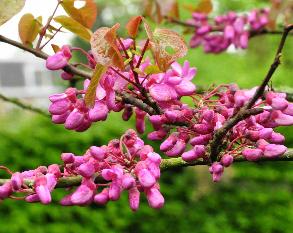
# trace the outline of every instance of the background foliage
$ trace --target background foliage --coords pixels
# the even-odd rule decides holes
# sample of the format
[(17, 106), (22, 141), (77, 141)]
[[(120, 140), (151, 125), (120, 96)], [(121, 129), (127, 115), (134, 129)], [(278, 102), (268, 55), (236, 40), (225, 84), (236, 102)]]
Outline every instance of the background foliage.
[[(158, 211), (149, 208), (144, 200), (138, 213), (132, 213), (129, 209), (126, 195), (120, 200), (114, 203), (109, 203), (105, 208), (94, 205), (87, 207), (62, 207), (54, 203), (48, 206), (43, 206), (39, 204), (30, 204), (9, 200), (0, 204), (0, 233), (17, 232), (23, 233), (30, 232), (41, 233), (78, 232), (89, 233), (93, 232), (110, 233), (158, 232), (183, 233), (195, 232), (204, 233), (216, 233), (220, 232), (231, 233), (247, 232), (254, 233), (293, 233), (293, 204), (292, 197), (293, 177), (292, 164), (280, 162), (256, 164), (248, 163), (236, 164), (225, 173), (223, 182), (216, 184), (212, 184), (207, 169), (200, 167), (174, 170), (163, 174), (162, 181), (162, 190), (166, 199), (166, 206)], [(52, 125), (49, 120), (16, 110), (8, 115), (1, 116), (0, 127), (0, 164), (5, 164), (13, 170), (32, 168), (40, 164), (58, 163), (61, 152), (83, 153), (89, 146), (94, 144), (99, 145), (105, 143), (110, 139), (117, 137), (129, 127), (133, 127), (133, 122), (127, 123), (122, 123), (119, 114), (112, 114), (107, 122), (97, 124), (85, 133), (77, 133), (64, 130), (62, 126)], [(202, 85), (237, 82), (241, 87), (251, 87), (260, 83), (266, 72), (273, 57), (279, 39), (276, 35), (254, 38), (250, 43), (248, 50), (241, 52), (231, 52), (218, 55), (211, 55), (203, 54), (201, 49), (190, 50), (187, 57), (193, 66), (198, 68), (196, 83)], [(134, 1), (116, 1), (100, 1), (101, 13), (109, 16), (100, 18), (99, 24), (112, 23), (117, 20), (123, 24), (131, 14), (137, 14), (139, 9)], [(281, 87), (292, 88), (293, 58), (292, 54), (293, 44), (290, 37), (284, 55), (283, 64), (274, 77), (273, 82), (274, 87)], [(228, 10), (235, 10), (242, 11), (256, 7), (268, 5), (266, 1), (249, 0), (245, 1), (235, 1), (221, 0), (216, 2), (216, 12), (224, 12)], [(292, 128), (286, 128), (287, 146), (293, 148), (293, 132)], [(55, 200), (59, 200), (65, 191), (58, 190), (55, 194)], [(189, 13), (183, 10), (182, 17), (187, 18)], [(180, 3), (195, 2), (188, 0), (180, 1)], [(183, 29), (179, 27), (174, 28), (179, 31)]]

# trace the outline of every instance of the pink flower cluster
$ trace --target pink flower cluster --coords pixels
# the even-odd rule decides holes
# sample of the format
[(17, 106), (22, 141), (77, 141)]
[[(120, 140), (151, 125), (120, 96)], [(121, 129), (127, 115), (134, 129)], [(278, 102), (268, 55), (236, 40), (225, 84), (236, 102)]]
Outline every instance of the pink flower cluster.
[[(106, 120), (109, 112), (112, 111), (118, 112), (124, 109), (123, 119), (128, 120), (133, 112), (132, 108), (125, 104), (116, 100), (117, 94), (124, 91), (129, 93), (128, 85), (136, 81), (132, 70), (128, 67), (123, 71), (110, 67), (100, 80), (96, 92), (96, 98), (94, 106), (91, 108), (87, 107), (84, 100), (84, 95), (89, 85), (90, 80), (84, 80), (84, 90), (79, 90), (72, 88), (68, 88), (64, 93), (51, 95), (49, 98), (52, 103), (49, 108), (49, 111), (52, 115), (52, 121), (57, 124), (64, 124), (66, 129), (78, 131), (84, 131), (88, 129), (93, 122), (102, 121)], [(170, 69), (163, 73), (147, 75), (145, 72), (148, 67), (152, 66), (148, 58), (139, 67), (140, 71), (138, 75), (138, 78), (142, 86), (158, 104), (161, 108), (166, 108), (174, 103), (178, 103), (182, 96), (188, 96), (194, 94), (196, 89), (195, 85), (191, 81), (196, 73), (196, 69), (189, 66), (189, 62), (186, 60), (182, 68), (176, 61), (172, 64)], [(147, 114), (136, 107), (135, 111), (137, 122), (137, 129), (141, 134), (144, 130), (144, 118)], [(137, 95), (141, 95), (140, 91), (135, 85), (132, 93), (136, 93)], [(127, 49), (130, 46), (128, 40), (123, 40)], [(139, 58), (137, 55), (134, 59), (134, 66), (138, 62)], [(51, 57), (59, 56), (59, 52)]]
[(242, 15), (238, 15), (234, 12), (230, 12), (225, 15), (215, 17), (213, 22), (209, 22), (208, 16), (204, 14), (200, 13), (193, 13), (192, 18), (189, 22), (195, 27), (195, 33), (190, 41), (190, 46), (193, 48), (202, 45), (206, 53), (219, 53), (225, 51), (232, 44), (235, 48), (239, 48), (243, 49), (247, 48), (250, 35), (261, 32), (267, 25), (269, 21), (269, 9), (261, 9), (259, 10), (254, 10), (246, 14)]
[[(160, 187), (158, 183), (160, 176), (160, 168), (161, 158), (159, 154), (153, 152), (153, 148), (142, 141), (133, 130), (129, 130), (118, 140), (111, 140), (108, 145), (99, 147), (95, 146), (90, 147), (83, 156), (77, 156), (71, 153), (62, 153), (61, 158), (64, 164), (62, 173), (59, 166), (55, 164), (48, 167), (40, 167), (34, 170), (14, 173), (9, 181), (0, 187), (0, 199), (4, 199), (9, 197), (15, 192), (26, 194), (25, 199), (28, 202), (40, 202), (48, 205), (51, 201), (51, 194), (60, 178), (66, 178), (78, 175), (82, 176), (82, 182), (74, 192), (64, 197), (60, 203), (63, 205), (86, 205), (93, 202), (99, 204), (105, 204), (109, 201), (115, 201), (119, 199), (121, 194), (124, 190), (128, 190), (130, 208), (135, 211), (139, 208), (140, 198), (140, 193), (144, 192), (151, 208), (161, 208), (164, 204), (164, 198), (160, 191)], [(104, 183), (97, 183), (103, 179)]]
[[(93, 122), (106, 120), (110, 111), (123, 111), (122, 117), (126, 122), (135, 113), (136, 128), (139, 133), (144, 133), (147, 117), (155, 130), (147, 135), (149, 139), (163, 141), (159, 148), (169, 157), (177, 157), (181, 156), (184, 161), (189, 162), (200, 160), (211, 165), (209, 169), (214, 181), (219, 181), (224, 171), (224, 167), (229, 167), (239, 155), (250, 161), (256, 161), (264, 157), (274, 159), (285, 153), (287, 149), (284, 145), (284, 136), (274, 131), (277, 126), (293, 125), (293, 104), (288, 102), (284, 93), (267, 92), (264, 99), (259, 99), (252, 108), (258, 108), (261, 113), (245, 118), (232, 128), (223, 139), (224, 143), (221, 153), (215, 158), (211, 158), (208, 152), (215, 133), (220, 128), (244, 106), (248, 103), (257, 89), (241, 90), (235, 85), (222, 85), (201, 95), (195, 93), (197, 87), (191, 82), (196, 74), (196, 69), (191, 67), (186, 60), (182, 66), (174, 61), (166, 72), (150, 72), (155, 66), (151, 63), (149, 58), (144, 59), (138, 55), (133, 55), (129, 65), (123, 70), (110, 66), (100, 79), (96, 91), (95, 105), (91, 108), (86, 106), (84, 97), (91, 80), (85, 80), (83, 90), (69, 88), (63, 93), (50, 96), (51, 103), (49, 110), (52, 115), (52, 121), (57, 124), (64, 124), (67, 129), (78, 131), (83, 131), (89, 128)], [(209, 47), (210, 51), (218, 52), (233, 44), (244, 48), (249, 35), (246, 23), (253, 30), (261, 31), (266, 24), (268, 10), (252, 11), (248, 16), (238, 16), (234, 13), (217, 17), (215, 21), (216, 26), (222, 29), (222, 32), (214, 33), (205, 15), (199, 14), (194, 14), (195, 24), (198, 28), (197, 33), (204, 35), (199, 41), (210, 41), (204, 45)], [(139, 155), (142, 161), (132, 166), (133, 172), (138, 178), (139, 184), (131, 188), (130, 194), (134, 197), (139, 197), (139, 190), (145, 192), (147, 196), (156, 193), (160, 196), (156, 182), (159, 177), (159, 163), (153, 163), (153, 167), (149, 168), (150, 160), (155, 159)], [(111, 165), (101, 174), (105, 180), (111, 181), (110, 187), (103, 190), (94, 200), (99, 202), (118, 199), (123, 188), (125, 169), (121, 168), (121, 162), (119, 158), (115, 163), (106, 162)], [(80, 193), (86, 189), (95, 192), (94, 180), (86, 179), (88, 171), (90, 177), (97, 172), (94, 163), (83, 162), (75, 164), (74, 156), (68, 160), (64, 160), (66, 166), (73, 167), (76, 172), (76, 165), (84, 167), (82, 174), (80, 170), (75, 174), (83, 175), (84, 179)], [(139, 108), (121, 101), (120, 93), (126, 93), (151, 107), (156, 106), (161, 110), (156, 114), (151, 114)], [(119, 48), (130, 53), (134, 42), (127, 38)], [(114, 148), (122, 143), (118, 141), (113, 141), (107, 146), (113, 151), (122, 153), (121, 147)], [(179, 100), (184, 96), (188, 96), (193, 99), (194, 107), (190, 107)], [(97, 158), (92, 159), (93, 152), (89, 151), (82, 157), (82, 161), (96, 161)], [(90, 52), (85, 52), (88, 59), (88, 66), (92, 67), (96, 65)], [(70, 195), (64, 199), (63, 204), (83, 204), (72, 200)], [(219, 50), (219, 45), (213, 47), (213, 40), (220, 37), (221, 42), (217, 42), (223, 47)], [(52, 56), (64, 56), (67, 47), (63, 47), (61, 51)], [(147, 177), (148, 181), (144, 182), (141, 177)], [(93, 201), (90, 197), (84, 204)], [(129, 202), (137, 203), (137, 199)], [(100, 152), (105, 149), (98, 148)], [(148, 189), (147, 182), (151, 184)], [(74, 200), (76, 194), (72, 194)], [(154, 207), (157, 205), (149, 203)], [(128, 151), (133, 156), (131, 150)], [(142, 145), (142, 141), (138, 140)], [(153, 172), (152, 176), (148, 176)]]
[[(293, 125), (293, 104), (288, 102), (284, 93), (267, 92), (265, 100), (259, 99), (253, 108), (262, 108), (262, 113), (246, 118), (233, 127), (225, 137), (225, 146), (216, 161), (212, 161), (208, 153), (210, 143), (216, 130), (220, 128), (251, 99), (257, 88), (250, 90), (241, 90), (235, 85), (226, 85), (228, 86), (219, 87), (197, 99), (194, 99), (195, 109), (191, 109), (185, 105), (174, 105), (161, 115), (155, 115), (148, 117), (155, 130), (147, 135), (150, 140), (162, 140), (167, 136), (160, 146), (160, 150), (170, 157), (176, 157), (181, 156), (184, 161), (191, 162), (200, 159), (213, 164), (210, 168), (214, 181), (219, 181), (225, 167), (230, 166), (235, 158), (242, 155), (249, 161), (256, 161), (264, 157), (273, 159), (282, 155), (286, 152), (287, 148), (283, 145), (285, 140), (284, 136), (274, 131), (275, 127)], [(177, 124), (176, 131), (171, 131), (171, 128), (165, 126), (173, 124)]]
[[(44, 204), (49, 204), (51, 201), (51, 192), (53, 191), (57, 184), (58, 179), (61, 177), (61, 172), (59, 166), (54, 164), (47, 167), (41, 166), (36, 169), (22, 172), (17, 172), (12, 175), (10, 181), (5, 183), (4, 185), (0, 186), (0, 199), (4, 199), (10, 197), (14, 192), (25, 193), (26, 195), (25, 200), (28, 202), (40, 202)], [(29, 187), (27, 180), (31, 183), (33, 190)]]

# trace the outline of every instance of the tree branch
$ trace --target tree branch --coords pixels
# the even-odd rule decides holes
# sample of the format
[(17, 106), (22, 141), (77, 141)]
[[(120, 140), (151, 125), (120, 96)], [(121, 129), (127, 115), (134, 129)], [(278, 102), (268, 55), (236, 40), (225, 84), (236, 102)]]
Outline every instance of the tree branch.
[(247, 109), (251, 108), (260, 97), (262, 97), (263, 93), (264, 93), (265, 89), (273, 75), (276, 70), (280, 64), (281, 63), (280, 60), (285, 43), (288, 35), (291, 30), (293, 30), (293, 23), (292, 25), (286, 26), (284, 29), (282, 37), (280, 42), (275, 56), (274, 61), (271, 66), (265, 78), (262, 82), (262, 83), (259, 87), (254, 95), (245, 107)]
[(282, 37), (280, 42), (273, 62), (266, 76), (259, 87), (256, 91), (254, 95), (246, 105), (240, 109), (238, 113), (229, 120), (219, 129), (215, 133), (210, 145), (211, 154), (210, 157), (212, 161), (216, 161), (219, 154), (221, 150), (222, 142), (225, 136), (228, 132), (231, 129), (240, 121), (245, 119), (251, 115), (255, 115), (261, 113), (257, 111), (253, 112), (257, 109), (251, 109), (258, 99), (263, 96), (266, 87), (280, 63), (280, 59), (281, 55), (283, 49), (288, 35), (291, 30), (293, 30), (293, 25), (290, 25), (286, 27), (285, 26)]
[[(264, 29), (260, 31), (249, 31), (249, 37), (252, 38), (257, 36), (266, 35), (282, 35), (283, 33), (283, 31), (277, 31), (279, 30), (274, 31), (266, 30), (268, 29)], [(195, 29), (195, 25), (191, 23), (174, 18), (173, 17), (165, 16), (164, 18), (170, 23), (176, 24), (182, 26), (189, 28), (191, 28)], [(216, 27), (212, 28), (212, 31), (215, 32), (219, 31), (223, 31), (223, 28), (221, 27)]]
[(145, 103), (141, 100), (136, 98), (129, 94), (125, 92), (121, 92), (123, 93), (119, 93), (121, 97), (121, 99), (117, 98), (116, 99), (120, 100), (118, 101), (122, 101), (127, 104), (131, 104), (131, 105), (135, 106), (144, 111), (150, 115), (155, 115), (156, 113), (156, 111), (151, 107), (147, 104)]
[[(193, 166), (205, 165), (209, 165), (209, 164), (203, 161), (199, 161), (189, 162), (191, 163), (186, 162), (180, 158), (173, 158), (169, 159), (163, 159), (160, 167), (163, 172), (173, 169), (177, 168)], [(73, 176), (64, 178), (60, 178), (58, 181), (57, 188), (66, 188), (80, 185), (82, 178), (81, 176), (77, 175), (78, 176)], [(280, 161), (293, 161), (293, 149), (289, 149), (286, 153), (278, 158), (273, 159), (271, 158), (266, 158), (264, 157), (257, 162), (257, 163), (261, 162)], [(249, 162), (242, 157), (239, 157), (234, 160), (235, 163), (244, 162)], [(26, 180), (25, 182), (29, 187), (33, 187), (33, 182), (30, 180)], [(2, 185), (10, 180), (8, 179), (0, 179), (0, 185)], [(99, 176), (96, 181), (98, 182), (102, 182), (101, 177)]]
[(50, 115), (46, 112), (48, 111), (45, 111), (39, 108), (31, 106), (32, 105), (26, 104), (24, 103), (19, 100), (20, 99), (14, 98), (10, 98), (5, 96), (0, 93), (0, 99), (2, 99), (2, 100), (13, 104), (23, 109), (31, 111), (42, 115), (46, 117), (50, 117)]

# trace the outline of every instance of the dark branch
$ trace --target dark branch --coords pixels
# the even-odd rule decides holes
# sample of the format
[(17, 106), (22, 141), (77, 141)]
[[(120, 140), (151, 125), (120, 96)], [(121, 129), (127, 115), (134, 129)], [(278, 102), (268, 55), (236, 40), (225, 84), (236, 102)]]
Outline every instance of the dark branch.
[[(162, 172), (167, 171), (176, 168), (192, 166), (206, 165), (210, 165), (209, 164), (203, 161), (196, 161), (189, 163), (188, 163), (184, 161), (180, 158), (173, 158), (169, 159), (163, 159), (160, 167)], [(58, 181), (57, 188), (66, 188), (80, 185), (82, 178), (81, 176), (71, 176), (73, 177), (60, 178)], [(261, 162), (280, 161), (293, 161), (293, 149), (289, 149), (286, 153), (278, 158), (273, 159), (271, 158), (266, 158), (264, 157), (257, 162)], [(248, 161), (241, 157), (234, 159), (235, 164), (236, 163), (242, 162), (246, 162)], [(30, 187), (32, 187), (34, 183), (30, 180), (26, 180), (26, 184)], [(10, 180), (8, 179), (0, 179), (0, 185), (2, 185)], [(102, 182), (101, 178), (97, 178), (97, 182)]]
[(280, 63), (280, 59), (281, 55), (283, 49), (288, 35), (291, 30), (293, 30), (293, 25), (290, 25), (285, 28), (280, 42), (273, 62), (266, 76), (250, 101), (235, 115), (229, 120), (219, 129), (215, 133), (212, 141), (210, 145), (211, 155), (211, 160), (216, 161), (219, 154), (221, 150), (222, 142), (225, 136), (228, 132), (231, 129), (240, 121), (245, 119), (251, 115), (255, 115), (260, 113), (262, 111), (255, 109), (251, 109), (258, 99), (263, 96), (266, 87)]

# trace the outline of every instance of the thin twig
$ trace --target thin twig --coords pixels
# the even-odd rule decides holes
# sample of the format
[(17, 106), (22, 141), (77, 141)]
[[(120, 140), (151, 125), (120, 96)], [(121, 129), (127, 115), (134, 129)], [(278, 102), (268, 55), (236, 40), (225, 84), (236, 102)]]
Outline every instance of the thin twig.
[(41, 29), (41, 31), (36, 47), (37, 50), (43, 49), (41, 48), (40, 48), (42, 40), (45, 35), (48, 28), (49, 27), (52, 20), (57, 11), (57, 10), (61, 3), (62, 2), (58, 0), (58, 2), (54, 10), (52, 15), (48, 18), (46, 25)]
[[(255, 31), (253, 30), (249, 31), (249, 37), (252, 38), (257, 36), (268, 35), (282, 35), (283, 33), (283, 31), (277, 31), (279, 30), (274, 31), (266, 30), (268, 29), (264, 29), (259, 31)], [(189, 28), (191, 28), (195, 29), (195, 25), (192, 23), (191, 23), (167, 16), (163, 17), (170, 23), (176, 24), (182, 26)], [(223, 31), (223, 27), (213, 27), (211, 30), (212, 32)]]
[(42, 115), (46, 117), (50, 117), (50, 116), (47, 112), (47, 111), (41, 109), (36, 107), (34, 107), (28, 104), (23, 103), (23, 102), (16, 98), (10, 98), (5, 96), (1, 94), (0, 95), (0, 99), (2, 99), (2, 100), (13, 104), (23, 109), (31, 111)]
[[(21, 43), (18, 42), (10, 39), (1, 35), (0, 36), (0, 42), (3, 42), (11, 45), (15, 47), (19, 48), (32, 54), (39, 58), (46, 60), (47, 59), (49, 55), (43, 52), (26, 46)], [(63, 70), (69, 73), (80, 76), (87, 79), (91, 79), (92, 75), (92, 73), (86, 72), (75, 67), (71, 65), (68, 65), (64, 67)]]

